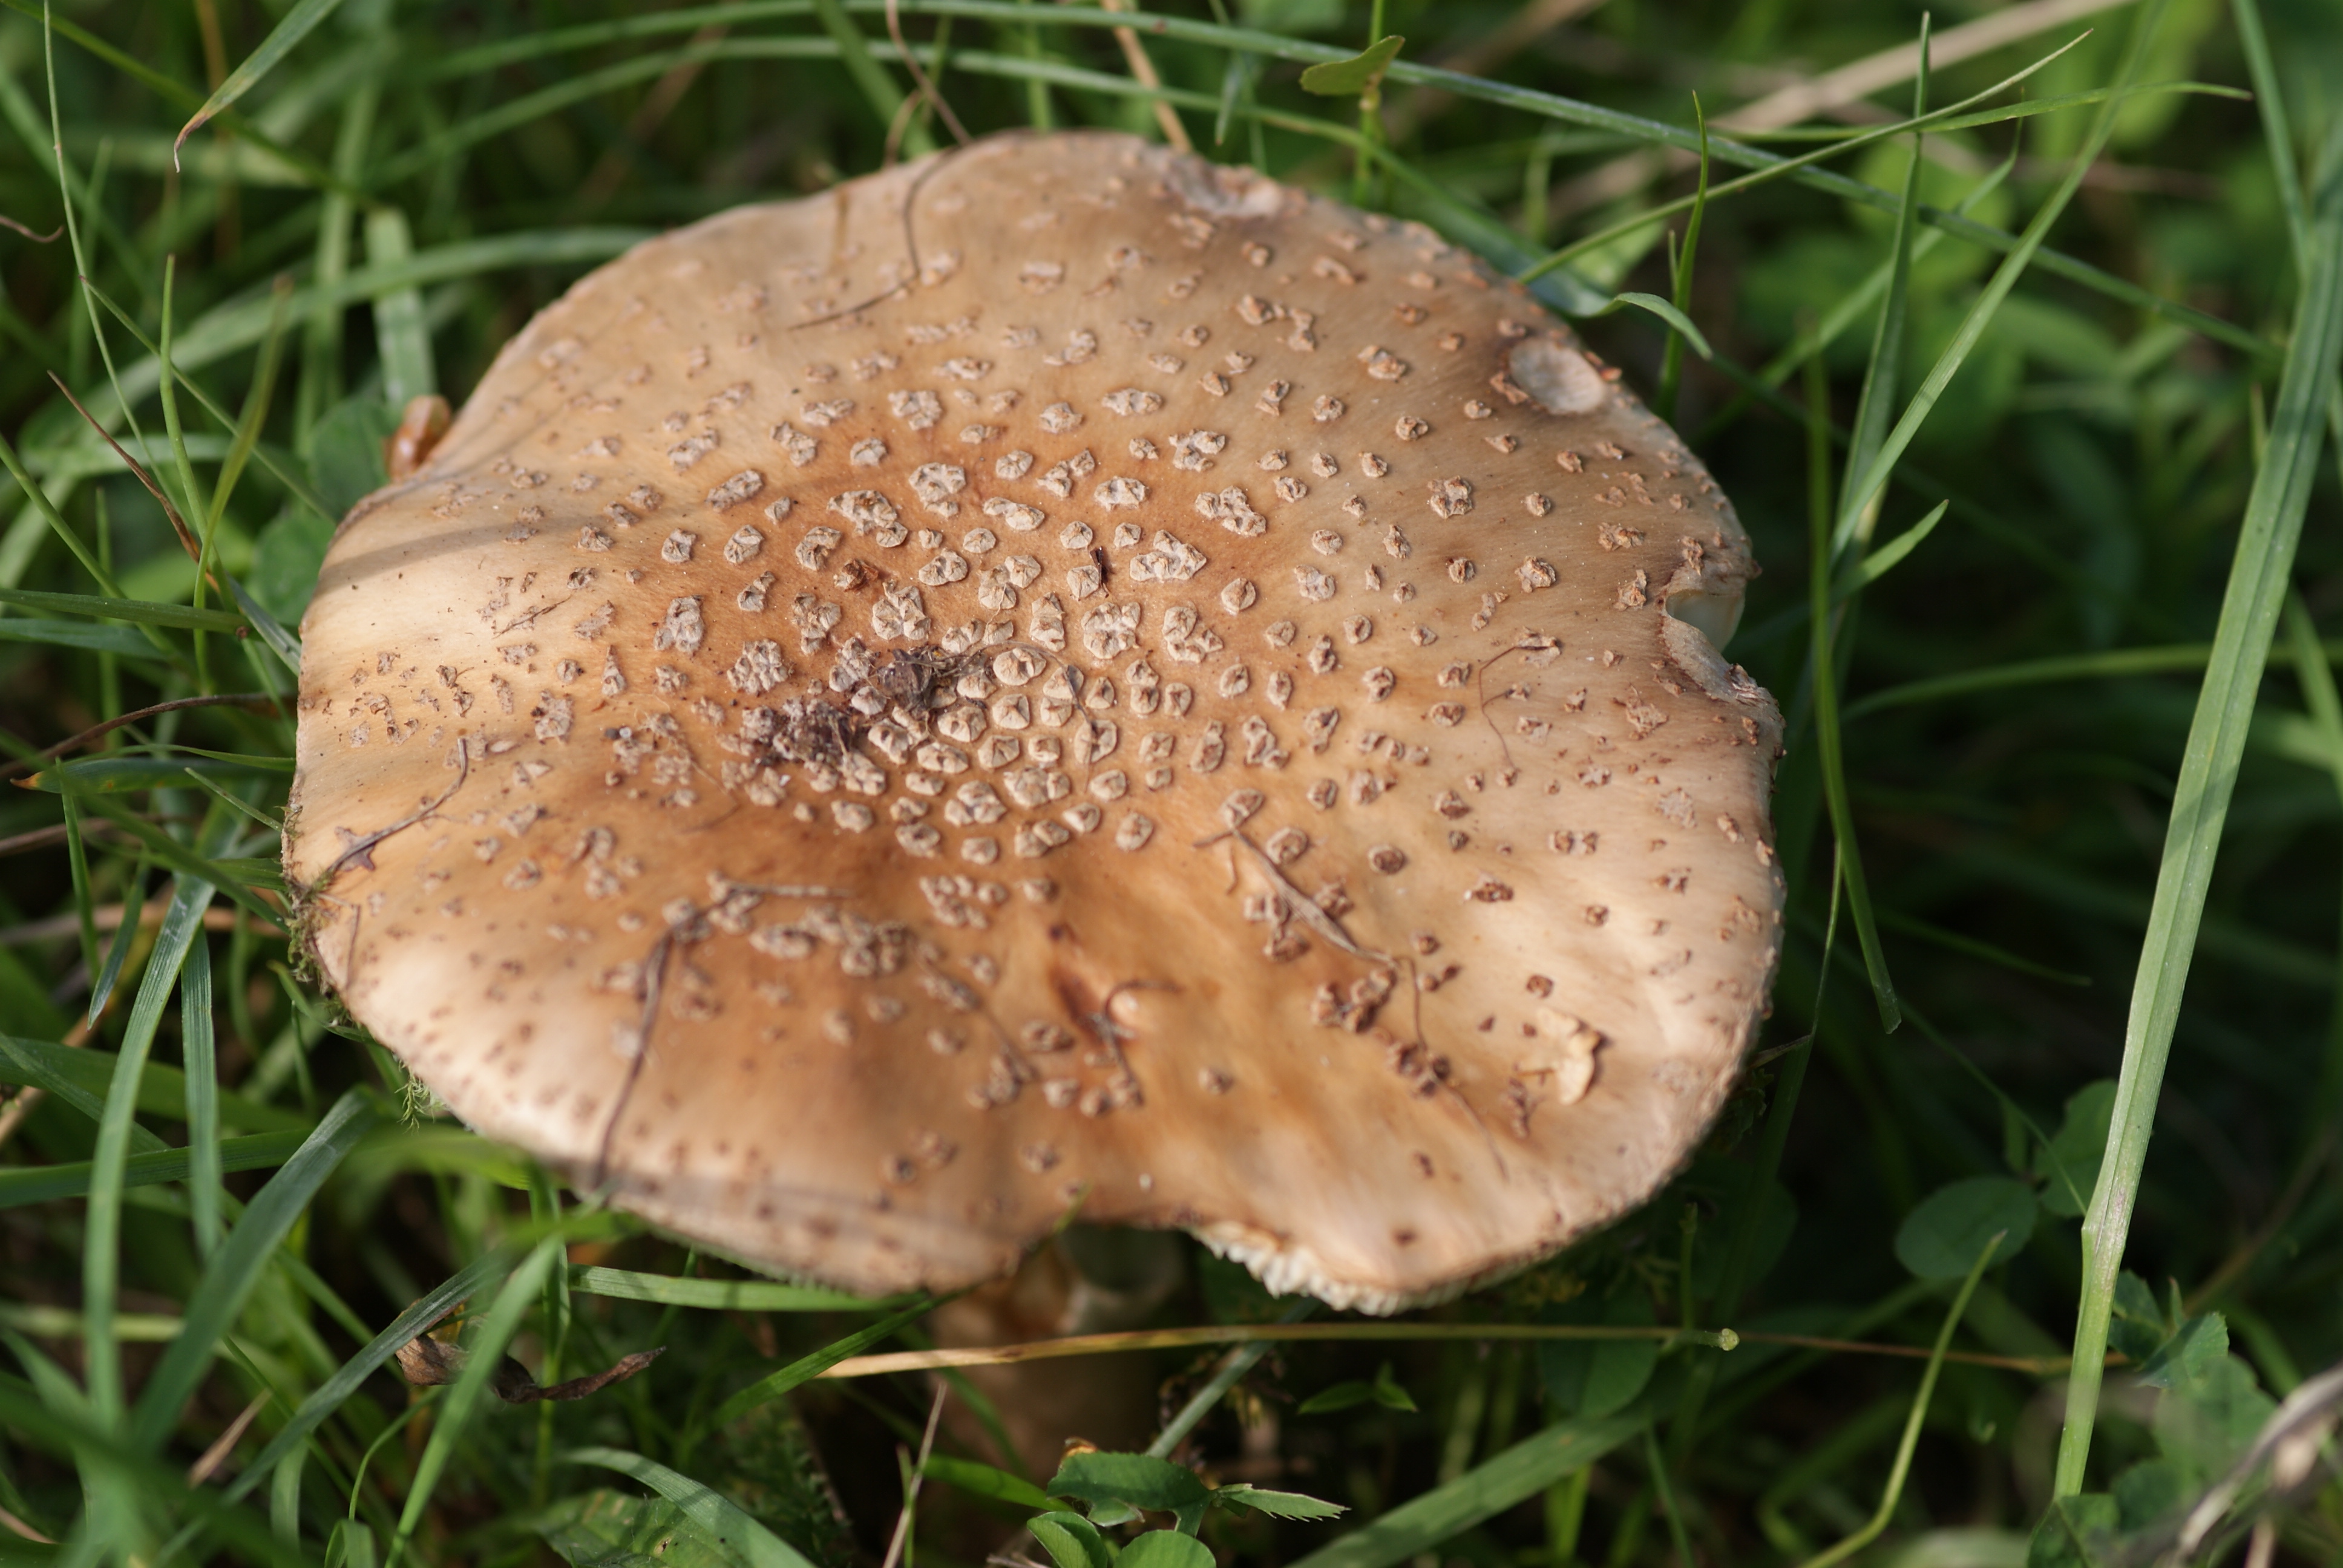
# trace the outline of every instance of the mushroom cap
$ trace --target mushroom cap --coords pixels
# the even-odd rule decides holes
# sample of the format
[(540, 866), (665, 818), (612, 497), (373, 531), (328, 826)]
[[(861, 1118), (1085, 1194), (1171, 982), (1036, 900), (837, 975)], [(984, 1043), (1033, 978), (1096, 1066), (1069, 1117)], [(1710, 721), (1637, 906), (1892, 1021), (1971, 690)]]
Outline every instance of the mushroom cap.
[(1534, 1260), (1639, 1203), (1684, 1162), (1735, 1080), (1777, 954), (1781, 900), (1765, 804), (1781, 729), (1773, 699), (1717, 654), (1754, 567), (1735, 513), (1684, 443), (1525, 292), (1429, 232), (1114, 134), (1006, 136), (790, 202), (739, 208), (642, 245), (583, 279), (508, 344), (417, 474), (362, 501), (337, 531), (306, 621), (297, 776), (286, 848), (316, 959), (351, 1011), (476, 1129), (526, 1148), (659, 1224), (779, 1267), (870, 1291), (952, 1287), (1003, 1272), (1064, 1217), (1188, 1229), (1280, 1290), (1375, 1312), (1440, 1297)]

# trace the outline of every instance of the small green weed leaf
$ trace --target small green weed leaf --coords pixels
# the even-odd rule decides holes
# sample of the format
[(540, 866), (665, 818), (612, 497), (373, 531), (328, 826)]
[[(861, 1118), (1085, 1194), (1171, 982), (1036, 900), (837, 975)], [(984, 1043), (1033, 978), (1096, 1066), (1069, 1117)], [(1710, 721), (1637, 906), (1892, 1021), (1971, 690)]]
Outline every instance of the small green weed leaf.
[(2142, 1385), (2169, 1390), (2183, 1389), (2197, 1383), (2228, 1353), (2229, 1338), (2225, 1318), (2217, 1312), (2189, 1318), (2146, 1359), (2137, 1377)]
[(310, 477), (317, 494), (340, 516), (359, 499), (387, 482), (382, 444), (397, 427), (401, 412), (377, 397), (357, 396), (344, 400), (324, 414), (312, 433), (309, 457)]
[(1118, 1568), (1214, 1568), (1215, 1559), (1212, 1552), (1191, 1533), (1174, 1531), (1155, 1531), (1142, 1533), (1123, 1547), (1117, 1557)]
[(2127, 1271), (2120, 1273), (2112, 1302), (2110, 1345), (2135, 1362), (2145, 1362), (2176, 1330), (2176, 1325), (2167, 1322), (2145, 1280)]
[(311, 597), (335, 526), (306, 507), (288, 506), (261, 531), (255, 544), (254, 562), (245, 579), (250, 594), (281, 621), (298, 621)]
[(1386, 35), (1358, 55), (1346, 60), (1321, 63), (1304, 69), (1299, 82), (1304, 91), (1319, 95), (1339, 97), (1362, 95), (1377, 86), (1405, 42), (1403, 36)]
[(1232, 1483), (1218, 1488), (1212, 1496), (1214, 1503), (1252, 1509), (1276, 1518), (1301, 1520), (1330, 1519), (1347, 1512), (1345, 1506), (1299, 1493), (1259, 1489), (1243, 1483)]
[(2065, 1120), (2042, 1152), (2035, 1171), (2048, 1182), (2041, 1197), (2042, 1207), (2052, 1215), (2073, 1218), (2084, 1212), (2097, 1178), (2112, 1120), (2117, 1087), (2113, 1080), (2102, 1080), (2086, 1086), (2066, 1101)]
[(1982, 1177), (1955, 1182), (1939, 1190), (1916, 1207), (1899, 1228), (1894, 1247), (1899, 1260), (1914, 1275), (1925, 1280), (1956, 1280), (1966, 1276), (1990, 1238), (1999, 1231), (2002, 1237), (1987, 1265), (2013, 1257), (2029, 1239), (2036, 1219), (2036, 1201), (2029, 1185), (2006, 1177)]
[(2118, 1521), (2118, 1509), (2115, 1497), (2105, 1493), (2087, 1493), (2056, 1499), (2027, 1543), (2026, 1568), (2104, 1568), (2110, 1563)]
[(1404, 1389), (1393, 1379), (1390, 1362), (1380, 1365), (1369, 1393), (1376, 1403), (1391, 1410), (1413, 1413), (1419, 1408)]
[(1070, 1512), (1051, 1511), (1030, 1520), (1027, 1526), (1059, 1568), (1112, 1568), (1117, 1557), (1116, 1549), (1091, 1521)]
[[(1610, 1416), (1628, 1405), (1643, 1392), (1656, 1367), (1660, 1350), (1656, 1339), (1543, 1341), (1537, 1347), (1541, 1378), (1550, 1401), (1559, 1413), (1589, 1420)], [(1556, 1322), (1623, 1326), (1652, 1325), (1656, 1318), (1647, 1298), (1629, 1291), (1601, 1303), (1584, 1300), (1543, 1315)]]
[(1021, 1506), (1048, 1509), (1051, 1500), (1030, 1482), (980, 1462), (940, 1453), (930, 1453), (924, 1471), (928, 1480), (954, 1486), (963, 1491)]
[(2116, 1478), (2113, 1486), (2121, 1528), (2127, 1533), (2143, 1530), (2173, 1519), (2196, 1497), (2184, 1468), (2167, 1459), (2148, 1459), (2130, 1466)]
[(740, 1559), (708, 1542), (674, 1503), (661, 1497), (637, 1497), (600, 1489), (562, 1501), (529, 1521), (538, 1534), (557, 1555), (575, 1568), (738, 1568)]
[(1419, 1408), (1393, 1377), (1390, 1362), (1381, 1364), (1373, 1381), (1353, 1380), (1332, 1385), (1302, 1403), (1296, 1411), (1301, 1414), (1329, 1413), (1372, 1402), (1387, 1409), (1412, 1413)]
[(2238, 1357), (2225, 1354), (2208, 1363), (2193, 1381), (2171, 1388), (2159, 1399), (2152, 1425), (2162, 1455), (2187, 1469), (2193, 1490), (2209, 1483), (2240, 1458), (2277, 1408), (2274, 1401), (2258, 1388), (2253, 1371)]
[(1304, 1401), (1297, 1407), (1296, 1413), (1302, 1415), (1336, 1412), (1366, 1403), (1374, 1398), (1374, 1386), (1363, 1380), (1352, 1380), (1330, 1386)]
[(1616, 294), (1601, 308), (1593, 314), (1598, 317), (1611, 314), (1623, 307), (1632, 306), (1654, 315), (1684, 337), (1704, 359), (1713, 359), (1714, 351), (1704, 336), (1684, 313), (1668, 299), (1646, 292), (1632, 291)]
[(1179, 1513), (1201, 1507), (1210, 1496), (1210, 1490), (1193, 1472), (1169, 1461), (1146, 1454), (1091, 1451), (1069, 1455), (1045, 1489), (1051, 1495), (1075, 1498), (1087, 1503), (1122, 1503), (1140, 1509)]
[(703, 1483), (639, 1454), (611, 1448), (589, 1447), (569, 1451), (564, 1457), (574, 1462), (598, 1465), (615, 1470), (649, 1487), (673, 1504), (704, 1540), (728, 1557), (749, 1564), (750, 1568), (812, 1568), (806, 1558), (741, 1509)]

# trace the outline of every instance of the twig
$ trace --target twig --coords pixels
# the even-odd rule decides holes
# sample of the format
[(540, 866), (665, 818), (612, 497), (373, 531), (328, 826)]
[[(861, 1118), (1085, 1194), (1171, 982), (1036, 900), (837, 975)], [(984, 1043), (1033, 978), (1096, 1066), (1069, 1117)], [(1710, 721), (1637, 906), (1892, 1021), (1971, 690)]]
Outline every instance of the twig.
[[(148, 473), (81, 404), (65, 383), (52, 370), (48, 377), (73, 407), (107, 444), (143, 487), (158, 501), (188, 558), (201, 564), (203, 549), (178, 509)], [(225, 588), (215, 578), (212, 585), (225, 593)]]
[[(1152, 93), (1160, 95), (1151, 99), (1155, 116), (1168, 144), (1180, 152), (1193, 154), (1193, 145), (1175, 108), (1161, 95), (1161, 80), (1134, 28), (1127, 25), (1111, 28), (1133, 77)], [(1103, 9), (1115, 13), (1127, 13), (1131, 8), (1130, 0), (1099, 0)]]
[(39, 244), (49, 244), (62, 236), (65, 231), (62, 225), (45, 236), (39, 234), (17, 220), (0, 215), (0, 227), (5, 227)]
[(940, 1383), (936, 1389), (918, 1456), (908, 1483), (905, 1500), (882, 1563), (882, 1568), (898, 1568), (902, 1557), (947, 1392), (947, 1386)]
[(273, 1396), (265, 1392), (255, 1397), (229, 1425), (190, 1466), (186, 1473), (186, 1482), (191, 1486), (200, 1485), (209, 1481), (226, 1461), (250, 1425)]
[[(65, 914), (0, 930), (0, 948), (72, 936), (78, 929), (77, 917)], [(94, 908), (93, 920), (97, 930), (107, 932), (117, 929), (131, 914), (127, 906), (119, 901)], [(206, 911), (201, 923), (207, 931), (225, 932), (236, 930), (236, 917), (234, 910), (216, 907)], [(158, 924), (168, 903), (168, 894), (154, 899), (139, 908), (136, 916), (142, 927)], [(247, 914), (244, 918), (254, 933), (282, 934)], [(85, 823), (83, 832), (93, 832), (102, 826), (112, 830), (112, 823)], [(5, 848), (10, 841), (0, 841), (0, 848)]]
[(1137, 1350), (1310, 1341), (1475, 1341), (1598, 1339), (1655, 1339), (1704, 1344), (1728, 1351), (1740, 1342), (1734, 1330), (1687, 1332), (1673, 1327), (1501, 1324), (1349, 1323), (1222, 1325), (1076, 1335), (1011, 1345), (904, 1352), (842, 1359), (820, 1375), (832, 1379), (953, 1367), (1011, 1364), (1031, 1361)]
[(960, 145), (964, 147), (971, 143), (972, 137), (944, 99), (910, 47), (902, 30), (899, 9), (899, 0), (886, 0), (885, 20), (890, 36), (921, 97), (932, 106)]

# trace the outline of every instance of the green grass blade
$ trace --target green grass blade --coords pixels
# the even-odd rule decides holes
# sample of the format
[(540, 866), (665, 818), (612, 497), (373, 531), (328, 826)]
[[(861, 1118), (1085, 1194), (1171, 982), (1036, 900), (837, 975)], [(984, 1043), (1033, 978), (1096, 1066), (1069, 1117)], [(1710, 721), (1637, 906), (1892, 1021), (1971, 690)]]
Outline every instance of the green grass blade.
[[(100, 1096), (113, 1080), (116, 1057), (111, 1052), (8, 1034), (0, 1036), (10, 1050), (0, 1060), (0, 1083), (11, 1084), (41, 1081), (23, 1075), (23, 1063), (92, 1094)], [(184, 1073), (178, 1069), (149, 1060), (139, 1077), (136, 1106), (141, 1114), (169, 1120), (184, 1116), (190, 1091)], [(314, 1124), (313, 1119), (287, 1109), (262, 1104), (231, 1091), (216, 1091), (217, 1112), (229, 1125), (251, 1131), (307, 1132)]]
[(94, 1024), (106, 1010), (136, 935), (144, 908), (147, 860), (143, 856), (134, 864), (124, 891), (124, 917), (108, 946), (102, 964), (93, 977), (90, 999), (85, 1016), (88, 1022)]
[(1885, 545), (1852, 563), (1839, 574), (1833, 593), (1833, 603), (1842, 602), (1869, 587), (1903, 560), (1928, 537), (1949, 510), (1950, 500), (1940, 502), (1908, 529)]
[(236, 578), (227, 578), (227, 585), (244, 617), (263, 641), (289, 671), (298, 677), (303, 656), (301, 644), (297, 637), (255, 600)]
[(1882, 1029), (1892, 1033), (1901, 1021), (1894, 985), (1878, 936), (1846, 787), (1839, 713), (1838, 661), (1835, 649), (1830, 539), (1830, 447), (1827, 426), (1827, 391), (1819, 357), (1806, 361), (1807, 434), (1809, 484), (1809, 660), (1816, 750), (1825, 804), (1838, 855), (1835, 889), (1843, 885), (1849, 913), (1855, 924)]
[(318, 1188), (376, 1121), (361, 1090), (347, 1091), (296, 1152), (245, 1209), (243, 1216), (215, 1255), (183, 1313), (185, 1327), (149, 1377), (133, 1414), (133, 1440), (151, 1452), (164, 1444), (185, 1403), (203, 1381), (218, 1347), (269, 1264), (271, 1255), (304, 1213)]
[(1828, 1568), (1865, 1547), (1886, 1529), (1900, 1499), (1927, 1411), (1953, 1336), (1989, 1261), (2000, 1246), (2004, 1233), (1997, 1232), (1986, 1241), (1969, 1271), (1946, 1314), (1899, 1441), (1880, 1505), (1870, 1520), (1834, 1546), (1808, 1559), (1800, 1568)]
[(823, 1288), (764, 1281), (681, 1278), (599, 1267), (572, 1267), (568, 1272), (569, 1289), (581, 1293), (703, 1310), (773, 1312), (884, 1311), (898, 1308), (914, 1298), (870, 1299)]
[(1291, 1568), (1386, 1568), (1427, 1551), (1589, 1465), (1645, 1428), (1648, 1416), (1624, 1414), (1600, 1419), (1564, 1421), (1495, 1455), (1462, 1476), (1389, 1511), (1371, 1523), (1295, 1562)]
[[(1865, 131), (1831, 145), (1791, 158), (1772, 160), (1755, 171), (1709, 189), (1704, 186), (1696, 196), (1663, 203), (1576, 240), (1556, 251), (1521, 276), (1525, 282), (1547, 268), (1701, 203), (1741, 194), (1776, 178), (1812, 171), (1817, 162), (1906, 134), (1915, 134), (2016, 86), (2076, 46), (2079, 37), (1981, 92), (1932, 114), (1916, 113), (1912, 118)], [(1689, 148), (1705, 158), (1710, 149), (1704, 126)], [(1909, 204), (1897, 202), (1889, 209), (1900, 215)]]
[(228, 75), (180, 131), (174, 146), (174, 163), (186, 138), (236, 102), (276, 68), (297, 45), (338, 7), (342, 0), (301, 0), (281, 18), (258, 48)]
[(2299, 309), (2265, 451), (2247, 502), (2207, 669), (2184, 753), (2147, 930), (2136, 977), (2109, 1143), (2084, 1226), (2084, 1282), (2074, 1343), (2075, 1361), (2055, 1479), (2056, 1496), (2077, 1495), (2083, 1488), (2117, 1281), (2208, 885), (2262, 674), (2282, 605), (2319, 459), (2325, 408), (2336, 387), (2338, 353), (2343, 353), (2343, 213), (2329, 211), (2313, 226)]
[(0, 605), (57, 613), (82, 615), (136, 623), (180, 628), (197, 628), (233, 634), (245, 625), (241, 618), (226, 612), (152, 601), (96, 596), (0, 588)]
[(134, 627), (93, 626), (86, 623), (18, 619), (0, 619), (0, 642), (36, 643), (84, 651), (111, 653), (131, 658), (150, 658), (156, 657), (156, 652)]
[(122, 756), (59, 763), (19, 780), (19, 787), (55, 794), (116, 796), (146, 789), (184, 786), (191, 774), (205, 783), (216, 779), (249, 779), (275, 770), (259, 769), (247, 762), (162, 756)]
[(230, 1499), (239, 1498), (259, 1484), (278, 1463), (354, 1394), (367, 1377), (455, 1305), (512, 1271), (517, 1253), (514, 1249), (498, 1249), (460, 1270), (407, 1309), (302, 1402), (286, 1425), (226, 1492)]
[[(0, 1032), (0, 1071), (6, 1081), (38, 1089), (87, 1116), (94, 1124), (104, 1121), (105, 1101), (87, 1087), (56, 1070), (25, 1047), (31, 1043)], [(133, 1121), (129, 1130), (130, 1146), (139, 1153), (151, 1152), (166, 1148), (159, 1136)]]
[(2265, 149), (2268, 156), (2298, 265), (2307, 255), (2309, 242), (2309, 222), (2279, 81), (2256, 0), (2232, 0), (2232, 12), (2263, 130)]
[(220, 1244), (220, 1062), (211, 1014), (211, 945), (197, 939), (178, 975), (178, 1036), (187, 1091), (187, 1155), (193, 1167), (187, 1183), (187, 1201), (195, 1211), (195, 1251), (208, 1260)]
[(722, 1428), (755, 1406), (764, 1403), (820, 1375), (839, 1362), (861, 1353), (933, 1309), (936, 1302), (924, 1298), (910, 1306), (790, 1363), (744, 1388), (726, 1401), (706, 1422), (710, 1430)]
[[(238, 1549), (242, 1560), (285, 1564), (288, 1568), (315, 1568), (314, 1562), (293, 1543), (275, 1539), (263, 1521), (221, 1499), (216, 1492), (186, 1483), (183, 1465), (159, 1461), (139, 1452), (110, 1433), (86, 1411), (64, 1408), (25, 1396), (14, 1380), (0, 1380), (0, 1424), (27, 1442), (57, 1454), (93, 1463), (136, 1489), (136, 1496), (167, 1501), (198, 1517), (203, 1528)], [(53, 1560), (61, 1563), (71, 1559), (62, 1553)], [(25, 1560), (50, 1561), (26, 1553)]]
[(254, 915), (281, 930), (286, 927), (283, 915), (252, 893), (240, 878), (218, 862), (186, 847), (159, 828), (103, 796), (76, 789), (86, 808), (114, 822), (139, 842), (153, 858), (183, 875), (206, 880)]
[[(373, 302), (375, 330), (383, 369), (385, 397), (395, 408), (402, 408), (410, 398), (437, 391), (436, 369), (419, 286), (409, 285), (384, 291)], [(368, 211), (363, 223), (368, 266), (390, 269), (410, 263), (415, 256), (407, 214), (395, 206), (377, 206)]]
[[(0, 1169), (0, 1209), (91, 1195), (95, 1188), (96, 1164), (90, 1161)], [(273, 1168), (283, 1163), (303, 1142), (304, 1133), (284, 1131), (227, 1140), (219, 1144), (221, 1169), (226, 1172)], [(188, 1178), (193, 1160), (186, 1149), (173, 1149), (155, 1153), (132, 1155), (120, 1168), (119, 1186), (125, 1188), (179, 1181)]]
[(73, 898), (76, 913), (80, 950), (85, 972), (95, 980), (98, 973), (100, 945), (98, 940), (86, 846), (78, 801), (69, 794), (61, 797)]
[[(211, 568), (216, 534), (237, 482), (251, 459), (266, 423), (281, 358), (285, 335), (291, 318), (287, 307), (293, 289), (289, 279), (280, 276), (273, 291), (276, 306), (268, 333), (263, 341), (242, 414), (234, 427), (233, 441), (216, 478), (211, 503), (204, 520), (205, 568)], [(197, 593), (203, 586), (199, 574)]]
[[(2101, 105), (2090, 130), (2060, 184), (2038, 209), (1964, 318), (1961, 325), (1877, 450), (1857, 469), (1851, 468), (1833, 538), (1835, 544), (1853, 536), (1862, 514), (1885, 487), (1888, 476), (2041, 246), (2052, 224), (2063, 214), (2113, 133), (2122, 100), (2118, 95)], [(2127, 90), (2167, 7), (2165, 0), (2149, 0), (2137, 10), (2117, 84)]]
[(749, 1514), (702, 1483), (639, 1454), (605, 1447), (586, 1447), (565, 1452), (559, 1458), (570, 1463), (596, 1465), (620, 1473), (669, 1500), (718, 1549), (751, 1568), (813, 1568), (805, 1557)]
[[(267, 443), (254, 441), (248, 451), (275, 479), (327, 521), (337, 521), (332, 508), (298, 473), (287, 464)], [(174, 358), (171, 370), (176, 386), (187, 391), (224, 430), (237, 432), (238, 424), (202, 386), (186, 374), (183, 344), (180, 357)], [(158, 373), (162, 362), (161, 347), (144, 334), (134, 317), (93, 284), (89, 291), (152, 357)], [(230, 456), (231, 445), (208, 437), (185, 437), (179, 446), (191, 457), (216, 456), (223, 459)], [(266, 342), (267, 331), (273, 330), (276, 314), (272, 308), (269, 325), (259, 339)], [(337, 280), (347, 277), (347, 267), (336, 269), (331, 276)], [(331, 294), (329, 286), (312, 292), (312, 297)]]
[(120, 1210), (140, 1076), (166, 1005), (189, 949), (201, 936), (201, 918), (214, 893), (210, 884), (182, 878), (166, 910), (133, 1009), (104, 1107), (94, 1153), (83, 1242), (83, 1278), (87, 1387), (98, 1419), (109, 1424), (119, 1420), (123, 1410), (122, 1372), (112, 1326), (120, 1267)]
[[(1877, 322), (1852, 430), (1843, 484), (1851, 489), (1858, 475), (1866, 473), (1884, 443), (1903, 349), (1920, 177), (1924, 166), (1925, 136), (1915, 132), (1892, 242), (1886, 294)], [(1925, 116), (1928, 75), (1929, 15), (1924, 14), (1920, 26), (1918, 67), (1916, 74), (1913, 117), (1916, 121)], [(1855, 536), (1855, 524), (1845, 509), (1846, 497), (1842, 492), (1840, 520), (1831, 540), (1831, 559), (1834, 567)]]
[[(812, 8), (822, 27), (839, 47), (846, 70), (882, 126), (892, 126), (903, 112), (904, 94), (879, 64), (870, 45), (838, 0), (812, 0)], [(903, 137), (906, 152), (919, 157), (936, 149), (932, 137), (916, 120), (907, 127)]]
[[(202, 104), (204, 94), (183, 85), (66, 18), (50, 18), (43, 0), (0, 0), (0, 6), (44, 22), (58, 35), (184, 108), (192, 110)], [(278, 140), (236, 110), (226, 110), (217, 116), (221, 125), (305, 175), (321, 186), (337, 187), (335, 177), (321, 166)], [(358, 195), (345, 185), (337, 186), (347, 196)]]
[(1670, 352), (1679, 352), (1682, 342), (1689, 341), (1703, 359), (1714, 358), (1714, 350), (1705, 336), (1676, 303), (1647, 292), (1630, 291), (1615, 294), (1602, 309), (1592, 313), (1595, 316), (1608, 315), (1626, 306), (1634, 306), (1659, 318), (1669, 329)]
[[(1689, 325), (1694, 265), (1707, 200), (1711, 165), (1707, 123), (1696, 93), (1692, 101), (1700, 146), (1696, 187), (1682, 245), (1673, 256), (1672, 306), (1674, 315)], [(1664, 420), (1673, 420), (1683, 368), (1683, 347), (1687, 336), (1698, 344), (1703, 359), (1713, 357), (1713, 352), (1697, 334), (1679, 328), (1670, 333), (1664, 348), (1660, 383), (1652, 407)]]
[[(31, 503), (108, 598), (127, 599), (119, 584), (66, 522), (44, 490), (24, 467), (13, 445), (0, 436), (0, 463), (25, 493)], [(180, 663), (177, 653), (155, 628), (142, 628), (147, 640), (166, 658)]]
[(488, 1395), (488, 1384), (532, 1306), (545, 1279), (561, 1258), (562, 1240), (558, 1234), (537, 1244), (507, 1279), (491, 1303), (478, 1338), (468, 1348), (470, 1360), (442, 1402), (405, 1501), (387, 1559), (397, 1562), (424, 1517), (437, 1486), (482, 1400)]

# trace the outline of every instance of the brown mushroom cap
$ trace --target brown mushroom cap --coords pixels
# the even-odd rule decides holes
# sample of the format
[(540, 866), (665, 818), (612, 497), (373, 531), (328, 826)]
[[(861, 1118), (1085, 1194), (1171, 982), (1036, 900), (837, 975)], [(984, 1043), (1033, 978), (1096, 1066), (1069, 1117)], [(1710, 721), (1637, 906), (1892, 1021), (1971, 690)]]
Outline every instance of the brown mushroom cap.
[(1754, 567), (1732, 509), (1683, 443), (1524, 292), (1431, 234), (1117, 135), (1003, 137), (799, 201), (739, 209), (644, 245), (584, 279), (509, 344), (417, 475), (362, 502), (335, 538), (306, 628), (297, 781), (287, 849), (317, 960), (353, 1012), (475, 1127), (532, 1151), (664, 1226), (779, 1266), (870, 1290), (952, 1286), (1003, 1271), (1063, 1216), (1189, 1229), (1281, 1289), (1385, 1311), (1517, 1267), (1635, 1205), (1683, 1162), (1735, 1079), (1775, 959), (1781, 895), (1765, 809), (1780, 726), (1772, 699), (1716, 654)]

